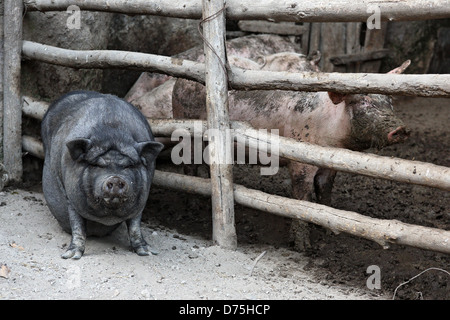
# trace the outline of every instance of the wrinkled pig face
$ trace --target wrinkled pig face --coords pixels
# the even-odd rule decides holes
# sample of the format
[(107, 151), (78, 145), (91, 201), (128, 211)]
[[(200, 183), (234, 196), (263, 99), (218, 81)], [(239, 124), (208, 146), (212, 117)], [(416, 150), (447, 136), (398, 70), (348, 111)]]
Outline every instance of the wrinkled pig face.
[(362, 150), (374, 147), (379, 149), (385, 146), (405, 141), (409, 135), (402, 121), (396, 117), (393, 111), (392, 100), (389, 96), (377, 94), (355, 94), (349, 95), (345, 98), (346, 106), (349, 110), (351, 114), (351, 136), (350, 140), (351, 146), (347, 146), (354, 150)]
[[(81, 138), (70, 141), (67, 145), (72, 158), (82, 170), (78, 184), (81, 190), (85, 194), (87, 203), (97, 218), (104, 218), (111, 215), (117, 218), (126, 219), (137, 212), (135, 206), (139, 203), (145, 204), (145, 200), (141, 201), (142, 195), (147, 195), (150, 181), (148, 166), (152, 164), (161, 148), (159, 143), (151, 141), (135, 143), (133, 147), (127, 146), (103, 146), (90, 139)], [(108, 221), (102, 220), (106, 225)]]

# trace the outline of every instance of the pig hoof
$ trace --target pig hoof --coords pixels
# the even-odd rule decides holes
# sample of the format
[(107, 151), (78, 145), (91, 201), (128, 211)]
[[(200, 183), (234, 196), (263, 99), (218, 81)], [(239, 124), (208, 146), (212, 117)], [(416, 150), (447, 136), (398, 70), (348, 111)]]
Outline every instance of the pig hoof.
[(69, 259), (71, 258), (77, 260), (81, 258), (84, 252), (81, 249), (77, 248), (69, 248), (61, 257), (65, 259)]
[(140, 247), (133, 248), (135, 253), (136, 253), (140, 256), (146, 256), (150, 254), (149, 249), (147, 245), (142, 245), (144, 246), (138, 246)]

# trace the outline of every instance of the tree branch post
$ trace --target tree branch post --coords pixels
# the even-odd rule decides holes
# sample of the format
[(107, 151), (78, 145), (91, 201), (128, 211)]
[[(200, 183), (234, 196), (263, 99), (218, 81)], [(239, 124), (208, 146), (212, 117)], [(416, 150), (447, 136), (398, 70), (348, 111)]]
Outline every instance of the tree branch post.
[(209, 137), (209, 152), (211, 179), (212, 197), (213, 231), (213, 241), (222, 247), (232, 249), (237, 248), (237, 239), (235, 227), (234, 210), (233, 179), (232, 164), (226, 159), (231, 153), (230, 124), (228, 110), (228, 79), (225, 64), (226, 60), (225, 47), (225, 13), (223, 0), (203, 0), (203, 33), (205, 45), (205, 71), (207, 120), (208, 129), (212, 133)]
[(22, 100), (20, 87), (22, 26), (23, 2), (15, 0), (4, 0), (4, 55), (3, 78), (3, 87), (4, 91), (3, 100), (3, 158), (5, 171), (7, 172), (9, 181), (21, 181), (23, 172), (22, 165)]

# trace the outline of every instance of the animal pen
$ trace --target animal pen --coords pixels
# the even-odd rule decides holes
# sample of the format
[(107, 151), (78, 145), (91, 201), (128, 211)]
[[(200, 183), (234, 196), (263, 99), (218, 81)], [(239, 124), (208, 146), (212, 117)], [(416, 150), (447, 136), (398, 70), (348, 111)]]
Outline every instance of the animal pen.
[[(142, 0), (82, 0), (74, 3), (82, 10), (105, 11), (127, 14), (155, 15), (202, 20), (206, 60), (204, 64), (170, 57), (133, 52), (102, 50), (70, 50), (22, 40), (22, 20), (24, 13), (32, 11), (64, 11), (75, 1), (65, 0), (5, 0), (3, 20), (0, 27), (4, 41), (0, 53), (3, 76), (0, 84), (3, 95), (0, 104), (0, 141), (4, 178), (7, 184), (22, 179), (22, 150), (43, 159), (42, 143), (36, 137), (22, 136), (21, 123), (22, 114), (41, 120), (48, 105), (31, 97), (22, 97), (20, 87), (21, 58), (30, 59), (75, 68), (121, 68), (163, 73), (196, 81), (205, 84), (207, 89), (207, 121), (193, 120), (149, 120), (155, 136), (170, 137), (175, 129), (183, 128), (194, 134), (194, 126), (217, 129), (221, 134), (210, 143), (211, 180), (156, 170), (153, 183), (158, 186), (212, 196), (213, 241), (222, 247), (235, 248), (237, 244), (234, 217), (234, 204), (237, 203), (274, 214), (317, 224), (337, 232), (344, 232), (375, 241), (387, 249), (391, 243), (406, 245), (450, 254), (450, 231), (408, 224), (397, 221), (371, 218), (358, 213), (340, 210), (314, 203), (277, 196), (233, 184), (231, 164), (226, 164), (226, 129), (233, 129), (233, 140), (245, 140), (247, 147), (257, 148), (258, 143), (271, 143), (272, 136), (262, 134), (245, 123), (228, 120), (227, 94), (229, 84), (235, 90), (270, 89), (312, 91), (332, 90), (344, 93), (375, 93), (433, 97), (450, 97), (450, 75), (407, 75), (364, 73), (329, 73), (301, 72), (297, 73), (242, 70), (235, 68), (225, 68), (225, 19), (303, 22), (365, 22), (370, 14), (366, 12), (369, 1), (271, 1), (263, 2), (228, 0), (194, 0), (187, 2), (175, 0), (154, 1)], [(420, 185), (450, 191), (450, 168), (432, 164), (320, 146), (278, 136), (279, 156), (317, 166), (379, 178)], [(448, 1), (411, 0), (406, 2), (376, 1), (369, 4), (378, 6), (382, 21), (426, 20), (450, 17), (450, 6)]]

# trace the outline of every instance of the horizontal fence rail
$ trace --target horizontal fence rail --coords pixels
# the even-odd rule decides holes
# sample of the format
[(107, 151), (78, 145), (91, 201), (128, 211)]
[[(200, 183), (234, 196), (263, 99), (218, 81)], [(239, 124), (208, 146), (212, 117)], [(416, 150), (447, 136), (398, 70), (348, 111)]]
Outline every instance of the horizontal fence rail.
[[(386, 220), (373, 218), (353, 212), (341, 210), (306, 201), (291, 199), (275, 195), (268, 194), (258, 190), (250, 189), (240, 185), (234, 184), (234, 198), (236, 203), (263, 211), (290, 218), (298, 219), (320, 225), (330, 229), (336, 233), (344, 232), (377, 242), (386, 249), (392, 244), (405, 245), (450, 254), (450, 231), (413, 225), (394, 220)], [(189, 176), (156, 170), (153, 179), (153, 184), (158, 186), (211, 197), (211, 184), (209, 179)], [(42, 143), (36, 139), (28, 136), (23, 136), (23, 149), (40, 158), (44, 157)]]
[[(300, 0), (276, 1), (231, 0), (227, 0), (226, 17), (232, 20), (258, 20), (281, 21), (310, 22), (365, 22), (375, 12), (379, 12), (381, 21), (396, 21), (439, 19), (450, 17), (450, 4), (448, 0), (371, 1), (329, 0), (306, 1)], [(193, 19), (200, 19), (202, 15), (202, 0), (185, 1), (173, 0), (155, 0), (151, 1), (145, 0), (76, 0), (24, 0), (27, 11), (66, 11), (68, 7), (75, 4), (82, 10), (112, 12), (130, 14), (143, 14), (164, 16)]]
[[(414, 161), (397, 158), (392, 158), (338, 148), (324, 147), (283, 137), (277, 137), (279, 145), (279, 156), (309, 164), (345, 172), (356, 173), (372, 177), (385, 179), (437, 188), (450, 191), (450, 168), (418, 161)], [(199, 120), (149, 120), (154, 136), (171, 136), (176, 129), (184, 129), (193, 134), (197, 133), (194, 128), (202, 128), (201, 135), (206, 129), (206, 122)], [(231, 121), (231, 126), (233, 138), (245, 142), (247, 147), (257, 148), (259, 143), (272, 144), (271, 136), (255, 129), (243, 122)], [(41, 120), (48, 107), (47, 103), (36, 101), (29, 97), (24, 97), (24, 114)]]
[(55, 47), (25, 40), (22, 45), (22, 56), (26, 59), (30, 59), (52, 64), (69, 67), (84, 69), (88, 69), (92, 68), (101, 69), (119, 68), (139, 70), (151, 72), (161, 72), (176, 77), (183, 77), (192, 80), (204, 83), (205, 66), (203, 63), (199, 63), (187, 60), (158, 55), (126, 51), (108, 50), (73, 50)]
[[(298, 73), (248, 70), (236, 68), (231, 68), (230, 82), (232, 89), (243, 90), (272, 90), (276, 89), (285, 90), (314, 91), (336, 91), (344, 93), (374, 93), (408, 95), (430, 97), (450, 97), (450, 74), (435, 74), (419, 75), (405, 74), (345, 73), (299, 72)], [(185, 78), (199, 82), (204, 84), (205, 64), (187, 60), (157, 55), (123, 51), (101, 50), (70, 50), (24, 40), (22, 54), (24, 58), (31, 59), (58, 65), (76, 68), (117, 68), (140, 69), (144, 71), (167, 73), (172, 76)]]
[(364, 73), (333, 73), (311, 72), (298, 72), (300, 73), (245, 70), (235, 68), (232, 73), (231, 80), (233, 89), (250, 90), (292, 90), (316, 92), (319, 91), (336, 91), (342, 93), (374, 93), (396, 95), (418, 96), (429, 97), (450, 97), (450, 75), (434, 75), (430, 74), (424, 75), (412, 75)]

